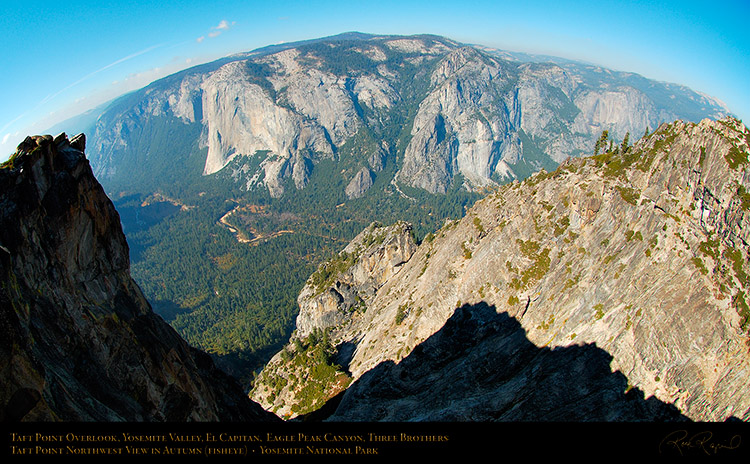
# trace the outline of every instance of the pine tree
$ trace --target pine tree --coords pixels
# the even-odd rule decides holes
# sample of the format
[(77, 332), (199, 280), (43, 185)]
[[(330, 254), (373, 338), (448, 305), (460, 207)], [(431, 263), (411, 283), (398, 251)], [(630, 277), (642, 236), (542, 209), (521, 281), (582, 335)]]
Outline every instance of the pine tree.
[(601, 135), (597, 141), (595, 145), (594, 155), (598, 154), (600, 149), (605, 148), (609, 135), (607, 130), (603, 130), (602, 134)]
[(621, 144), (620, 150), (623, 154), (627, 152), (629, 148), (629, 132), (627, 132)]

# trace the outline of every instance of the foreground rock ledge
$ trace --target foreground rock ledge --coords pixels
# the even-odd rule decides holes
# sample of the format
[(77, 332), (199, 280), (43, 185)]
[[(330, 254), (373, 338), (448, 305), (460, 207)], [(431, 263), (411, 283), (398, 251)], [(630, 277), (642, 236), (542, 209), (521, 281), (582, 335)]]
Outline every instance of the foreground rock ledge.
[(71, 139), (62, 135), (29, 137), (20, 144), (16, 153), (0, 168), (0, 333), (0, 378), (0, 419), (4, 421), (263, 421), (277, 419), (249, 400), (235, 380), (216, 368), (208, 355), (190, 347), (178, 334), (154, 313), (130, 275), (128, 248), (115, 208), (95, 178), (83, 152), (86, 140), (82, 134)]

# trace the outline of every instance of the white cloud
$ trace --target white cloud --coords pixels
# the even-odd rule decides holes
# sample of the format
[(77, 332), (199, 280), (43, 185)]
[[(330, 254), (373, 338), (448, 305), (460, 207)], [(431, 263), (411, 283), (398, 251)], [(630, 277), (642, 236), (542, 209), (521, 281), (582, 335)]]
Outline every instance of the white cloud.
[[(207, 35), (210, 38), (214, 38), (220, 35), (225, 31), (229, 30), (233, 26), (237, 23), (233, 20), (231, 23), (226, 20), (222, 20), (217, 26), (213, 27)], [(205, 40), (205, 36), (201, 36), (195, 40), (199, 43), (203, 42)]]
[(11, 136), (12, 135), (11, 133), (7, 133), (3, 138), (2, 140), (2, 144), (6, 144), (8, 140)]

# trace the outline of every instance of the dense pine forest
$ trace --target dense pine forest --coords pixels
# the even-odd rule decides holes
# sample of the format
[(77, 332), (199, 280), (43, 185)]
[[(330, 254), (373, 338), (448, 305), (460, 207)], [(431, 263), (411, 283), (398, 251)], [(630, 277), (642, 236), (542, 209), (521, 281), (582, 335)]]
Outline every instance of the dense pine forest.
[(178, 187), (161, 195), (128, 195), (115, 201), (129, 241), (133, 275), (156, 311), (192, 344), (214, 355), (224, 367), (249, 385), (253, 375), (287, 340), (293, 329), (297, 310), (296, 298), (303, 285), (319, 264), (339, 251), (357, 234), (372, 222), (390, 223), (405, 219), (413, 224), (415, 239), (419, 240), (442, 225), (446, 218), (458, 218), (480, 195), (457, 188), (445, 195), (433, 195), (417, 189), (402, 188), (400, 193), (387, 185), (375, 185), (370, 194), (348, 202), (343, 192), (344, 177), (339, 164), (323, 161), (314, 171), (307, 187), (303, 190), (289, 189), (289, 194), (274, 200), (263, 190), (242, 192), (230, 181), (231, 171), (209, 178), (197, 176), (189, 191)]

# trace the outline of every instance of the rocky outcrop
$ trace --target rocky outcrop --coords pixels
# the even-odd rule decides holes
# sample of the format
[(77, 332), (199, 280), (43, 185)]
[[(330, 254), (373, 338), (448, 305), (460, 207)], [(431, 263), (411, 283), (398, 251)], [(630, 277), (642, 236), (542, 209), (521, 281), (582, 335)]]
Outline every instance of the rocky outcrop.
[[(207, 135), (206, 143), (208, 150), (204, 174), (212, 174), (225, 167), (235, 156), (242, 155), (250, 157), (259, 151), (269, 151), (275, 156), (264, 159), (262, 166), (265, 182), (272, 196), (280, 196), (283, 192), (282, 180), (292, 175), (297, 188), (304, 188), (306, 177), (304, 159), (315, 153), (331, 156), (333, 148), (322, 125), (315, 123), (310, 114), (301, 114), (287, 107), (278, 105), (267, 91), (251, 81), (245, 62), (233, 62), (225, 65), (206, 77), (200, 88), (202, 94), (203, 122)], [(317, 100), (307, 103), (314, 106)], [(333, 117), (330, 110), (325, 115)], [(325, 101), (324, 96), (317, 99)]]
[(325, 263), (312, 275), (298, 297), (300, 309), (296, 324), (296, 336), (302, 338), (307, 336), (315, 329), (323, 330), (340, 325), (346, 320), (350, 318), (355, 310), (365, 311), (368, 304), (372, 302), (380, 287), (389, 279), (396, 275), (417, 249), (411, 234), (411, 226), (403, 222), (387, 227), (373, 224), (361, 233), (334, 259)]
[(272, 358), (254, 384), (251, 397), (267, 409), (281, 416), (292, 418), (314, 410), (347, 387), (351, 378), (337, 359), (349, 355), (344, 347), (335, 352), (329, 344), (330, 338), (340, 338), (332, 332), (351, 334), (365, 331), (366, 313), (384, 283), (397, 277), (403, 265), (409, 260), (416, 249), (409, 224), (401, 222), (387, 227), (377, 224), (370, 225), (333, 259), (321, 265), (308, 281), (298, 297), (299, 311), (291, 344)]
[(129, 274), (128, 248), (116, 210), (93, 175), (84, 154), (85, 140), (83, 134), (70, 139), (64, 135), (27, 138), (0, 170), (0, 322), (3, 335), (0, 344), (0, 369), (3, 381), (0, 391), (2, 421), (237, 421), (276, 419), (251, 402), (234, 380), (216, 368), (209, 356), (188, 346), (162, 319), (155, 315)]
[(372, 173), (366, 168), (361, 168), (355, 175), (345, 189), (345, 194), (350, 199), (361, 198), (373, 184), (373, 180)]
[(665, 124), (632, 146), (622, 145), (597, 156), (565, 161), (555, 172), (545, 172), (505, 186), (478, 202), (462, 220), (448, 223), (434, 235), (429, 234), (395, 276), (383, 282), (356, 324), (345, 322), (329, 328), (330, 345), (338, 348), (338, 364), (354, 381), (341, 398), (330, 420), (675, 420), (722, 421), (733, 418), (749, 421), (750, 313), (747, 302), (750, 280), (749, 213), (750, 131), (735, 119)]

